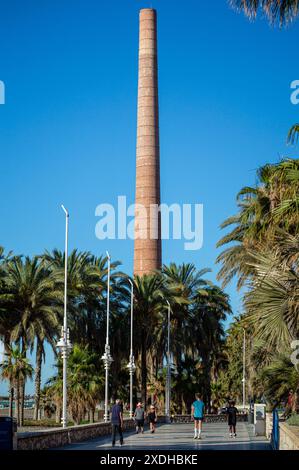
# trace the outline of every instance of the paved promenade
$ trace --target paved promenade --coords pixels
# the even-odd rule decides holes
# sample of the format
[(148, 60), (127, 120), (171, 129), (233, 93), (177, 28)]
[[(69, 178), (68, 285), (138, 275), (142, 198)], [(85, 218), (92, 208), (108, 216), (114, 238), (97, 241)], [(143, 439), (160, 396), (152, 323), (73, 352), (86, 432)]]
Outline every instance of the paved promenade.
[[(253, 436), (253, 427), (245, 423), (238, 423), (237, 432), (237, 438), (229, 438), (227, 423), (205, 423), (203, 429), (202, 440), (193, 440), (193, 424), (172, 424), (168, 425), (164, 424), (158, 427), (155, 434), (150, 434), (147, 427), (144, 434), (137, 435), (132, 432), (128, 432), (124, 434), (124, 446), (120, 446), (117, 440), (114, 450), (134, 450), (138, 449), (147, 450), (245, 450), (271, 450), (270, 443), (264, 438)], [(111, 449), (111, 436), (69, 445), (62, 448), (64, 450), (104, 450)]]

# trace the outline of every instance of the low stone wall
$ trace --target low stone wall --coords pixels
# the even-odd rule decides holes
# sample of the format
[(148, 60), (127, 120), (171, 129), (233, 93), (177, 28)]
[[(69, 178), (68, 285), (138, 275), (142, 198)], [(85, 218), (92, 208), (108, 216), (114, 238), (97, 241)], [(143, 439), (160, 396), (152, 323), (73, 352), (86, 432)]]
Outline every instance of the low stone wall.
[[(67, 429), (57, 428), (47, 430), (32, 432), (18, 433), (17, 446), (18, 450), (40, 450), (65, 446), (65, 445), (111, 434), (111, 423), (98, 423), (68, 427)], [(124, 430), (134, 429), (135, 425), (134, 421), (130, 419), (126, 419), (124, 422)]]
[[(225, 414), (217, 414), (219, 415), (211, 414), (206, 414), (204, 418), (205, 423), (210, 423), (227, 422), (227, 415)], [(189, 423), (193, 422), (192, 416), (190, 415), (176, 415), (171, 417), (171, 422), (176, 423)], [(238, 414), (237, 419), (240, 422), (247, 422), (248, 420), (248, 415), (246, 414)]]
[(279, 450), (299, 450), (299, 427), (297, 426), (291, 426), (284, 422), (281, 422), (279, 426), (280, 428)]

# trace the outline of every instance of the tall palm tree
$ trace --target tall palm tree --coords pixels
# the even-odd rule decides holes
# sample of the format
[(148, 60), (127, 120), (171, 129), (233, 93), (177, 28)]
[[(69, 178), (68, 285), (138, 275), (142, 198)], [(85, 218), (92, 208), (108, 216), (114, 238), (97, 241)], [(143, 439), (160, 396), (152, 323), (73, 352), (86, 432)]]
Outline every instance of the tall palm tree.
[(231, 313), (228, 295), (223, 292), (218, 286), (210, 285), (199, 291), (195, 301), (192, 306), (191, 312), (190, 325), (192, 325), (192, 329), (189, 341), (189, 354), (195, 358), (197, 354), (201, 359), (201, 366), (204, 377), (204, 397), (209, 409), (211, 401), (211, 389), (212, 371), (213, 365), (215, 365), (224, 346), (225, 335), (223, 322), (226, 320), (227, 314)]
[(0, 246), (0, 339), (3, 341), (5, 353), (9, 351), (10, 343), (10, 333), (14, 325), (14, 320), (12, 315), (9, 310), (10, 302), (12, 298), (12, 294), (9, 290), (7, 283), (8, 276), (7, 269), (7, 264), (12, 258), (12, 252), (5, 254), (4, 248)]
[(293, 236), (284, 233), (284, 238), (277, 245), (275, 249), (261, 253), (252, 253), (252, 264), (255, 270), (255, 276), (251, 283), (251, 288), (245, 297), (245, 304), (248, 314), (247, 321), (255, 326), (255, 334), (279, 351), (293, 340), (297, 338), (299, 331), (299, 274), (298, 269), (299, 249), (299, 235)]
[[(171, 305), (172, 331), (172, 344), (174, 359), (179, 377), (183, 372), (183, 363), (185, 351), (186, 337), (190, 332), (192, 337), (193, 324), (190, 321), (190, 307), (198, 294), (208, 283), (203, 277), (210, 270), (206, 268), (198, 271), (194, 265), (190, 263), (179, 265), (172, 263), (168, 266), (164, 265), (162, 271), (166, 293)], [(176, 399), (178, 406), (178, 412), (182, 414), (183, 398), (183, 394), (178, 391), (181, 395), (177, 395)]]
[(138, 374), (141, 379), (141, 391), (143, 404), (147, 402), (147, 389), (148, 367), (148, 353), (152, 348), (156, 332), (160, 327), (162, 321), (163, 323), (163, 309), (165, 312), (165, 307), (163, 287), (163, 278), (158, 274), (146, 275), (141, 277), (137, 276), (134, 279), (134, 302), (135, 346), (138, 357)]
[(235, 216), (228, 218), (220, 227), (224, 229), (230, 226), (234, 226), (232, 231), (224, 236), (218, 243), (218, 247), (229, 245), (217, 258), (217, 262), (222, 264), (217, 278), (222, 280), (224, 285), (228, 284), (234, 276), (238, 276), (238, 289), (245, 284), (246, 280), (254, 275), (254, 267), (251, 261), (251, 252), (261, 252), (265, 247), (271, 249), (275, 241), (278, 229), (293, 234), (298, 233), (299, 227), (298, 199), (299, 187), (299, 159), (286, 159), (275, 165), (266, 164), (257, 171), (258, 182), (256, 187), (244, 187), (237, 196), (239, 211)]
[[(83, 345), (88, 344), (90, 348), (98, 348), (100, 343), (105, 340), (105, 329), (104, 327), (106, 308), (107, 272), (107, 257), (101, 257), (97, 258), (89, 252), (81, 252), (74, 250), (69, 254), (68, 265), (68, 305), (69, 321), (72, 341)], [(64, 253), (54, 249), (52, 253), (46, 252), (42, 259), (45, 266), (53, 273), (53, 277), (60, 286), (64, 286)], [(116, 261), (111, 263), (111, 291), (114, 292), (114, 281), (123, 275), (116, 270), (120, 263)]]
[[(38, 257), (31, 258), (27, 257), (25, 259), (19, 258), (12, 259), (7, 265), (7, 286), (11, 297), (7, 307), (7, 311), (13, 318), (14, 325), (11, 331), (11, 341), (15, 342), (19, 344), (24, 358), (26, 358), (27, 351), (34, 346), (37, 337), (36, 360), (36, 404), (38, 408), (40, 385), (41, 369), (41, 365), (43, 349), (43, 341), (46, 340), (54, 347), (55, 336), (57, 338), (58, 330), (59, 318), (62, 312), (62, 292), (56, 284), (48, 270), (43, 266)], [(21, 415), (20, 422), (23, 423), (25, 383), (23, 381), (21, 389)]]
[(229, 3), (238, 10), (243, 12), (250, 18), (255, 20), (260, 9), (264, 13), (269, 20), (271, 24), (276, 24), (274, 23), (279, 22), (280, 26), (285, 25), (289, 23), (295, 19), (298, 15), (299, 11), (299, 0), (229, 0)]

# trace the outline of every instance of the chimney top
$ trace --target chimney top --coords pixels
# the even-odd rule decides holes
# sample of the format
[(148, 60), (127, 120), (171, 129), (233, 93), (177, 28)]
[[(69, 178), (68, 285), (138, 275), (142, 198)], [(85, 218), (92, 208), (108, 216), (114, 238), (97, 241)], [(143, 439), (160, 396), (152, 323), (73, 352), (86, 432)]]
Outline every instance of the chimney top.
[(141, 8), (139, 12), (140, 16), (150, 17), (152, 17), (156, 16), (156, 10), (153, 8), (143, 8), (142, 10)]

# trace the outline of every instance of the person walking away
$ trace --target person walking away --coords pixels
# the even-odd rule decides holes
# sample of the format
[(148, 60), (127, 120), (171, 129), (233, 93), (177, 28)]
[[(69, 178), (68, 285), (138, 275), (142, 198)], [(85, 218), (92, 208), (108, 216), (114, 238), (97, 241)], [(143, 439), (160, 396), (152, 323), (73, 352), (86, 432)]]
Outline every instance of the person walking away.
[(136, 424), (136, 434), (137, 434), (141, 431), (142, 435), (144, 432), (144, 428), (145, 412), (141, 402), (140, 401), (137, 405), (137, 406), (134, 413), (134, 417)]
[(117, 399), (115, 403), (112, 408), (111, 414), (112, 436), (112, 446), (115, 446), (116, 433), (118, 432), (120, 439), (120, 445), (124, 445), (122, 429), (123, 427), (123, 413), (121, 405), (121, 401)]
[(157, 417), (156, 411), (154, 405), (151, 405), (150, 407), (150, 411), (148, 414), (148, 418), (150, 426), (150, 429), (151, 433), (154, 433), (156, 429)]
[(204, 417), (204, 402), (202, 401), (202, 397), (199, 393), (195, 395), (195, 400), (192, 404), (192, 414), (194, 422), (194, 439), (201, 439), (202, 428), (202, 424)]
[(237, 417), (238, 411), (236, 407), (235, 406), (235, 400), (234, 402), (233, 400), (229, 402), (229, 405), (227, 409), (228, 421), (228, 422), (230, 437), (232, 437), (236, 438), (237, 435), (236, 432)]

